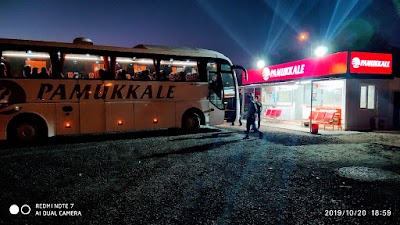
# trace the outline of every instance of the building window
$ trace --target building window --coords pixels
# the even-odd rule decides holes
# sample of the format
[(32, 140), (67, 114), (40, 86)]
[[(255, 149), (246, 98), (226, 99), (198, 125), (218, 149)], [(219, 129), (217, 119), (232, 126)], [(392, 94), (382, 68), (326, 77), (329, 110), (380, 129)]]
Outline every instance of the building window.
[(365, 109), (374, 109), (375, 107), (375, 85), (361, 85), (360, 94), (360, 108)]

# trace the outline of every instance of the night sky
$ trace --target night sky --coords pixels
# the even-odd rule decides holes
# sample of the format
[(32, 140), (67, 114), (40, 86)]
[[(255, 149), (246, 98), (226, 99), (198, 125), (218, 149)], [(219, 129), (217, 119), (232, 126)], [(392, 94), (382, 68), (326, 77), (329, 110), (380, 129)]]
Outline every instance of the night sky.
[[(240, 64), (249, 68), (254, 68), (256, 59), (263, 58), (272, 64), (305, 57), (311, 47), (321, 43), (333, 46), (331, 51), (337, 51), (347, 48), (361, 49), (370, 47), (372, 42), (378, 40), (392, 46), (400, 46), (400, 0), (289, 0), (285, 1), (265, 0), (160, 0), (116, 0), (112, 1), (82, 0), (51, 1), (45, 0), (1, 0), (0, 17), (0, 38), (9, 38), (67, 42), (71, 42), (76, 37), (89, 37), (95, 44), (125, 47), (132, 47), (138, 44), (150, 44), (176, 46), (198, 47), (216, 50), (231, 58), (234, 64)], [(309, 32), (309, 40), (300, 43), (297, 39), (299, 32)]]

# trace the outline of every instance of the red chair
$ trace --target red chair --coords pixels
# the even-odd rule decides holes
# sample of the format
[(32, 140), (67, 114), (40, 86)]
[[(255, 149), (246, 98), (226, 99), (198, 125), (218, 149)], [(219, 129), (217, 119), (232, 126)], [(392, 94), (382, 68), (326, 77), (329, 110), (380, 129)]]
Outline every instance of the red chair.
[(272, 112), (271, 113), (270, 117), (275, 118), (277, 113), (277, 109), (271, 109)]
[(310, 119), (313, 121), (315, 120), (318, 114), (318, 111), (312, 111), (309, 117), (307, 118)]
[(276, 118), (277, 118), (281, 115), (282, 111), (282, 109), (276, 109), (275, 119)]
[[(326, 125), (331, 125), (333, 126), (333, 130), (334, 130), (334, 126), (335, 126), (334, 122), (334, 118), (336, 111), (336, 110), (334, 111), (328, 111), (325, 116), (323, 121), (324, 127), (324, 131), (326, 127)], [(342, 126), (337, 125), (340, 127)]]
[(318, 111), (318, 113), (315, 119), (314, 121), (313, 119), (313, 122), (320, 123), (322, 123), (326, 113), (325, 111)]
[(272, 110), (271, 109), (267, 109), (266, 112), (265, 116), (268, 117), (270, 117), (272, 112)]
[(271, 122), (274, 121), (281, 115), (282, 109), (279, 109), (274, 108), (270, 109), (267, 109), (266, 114), (268, 120), (269, 118)]

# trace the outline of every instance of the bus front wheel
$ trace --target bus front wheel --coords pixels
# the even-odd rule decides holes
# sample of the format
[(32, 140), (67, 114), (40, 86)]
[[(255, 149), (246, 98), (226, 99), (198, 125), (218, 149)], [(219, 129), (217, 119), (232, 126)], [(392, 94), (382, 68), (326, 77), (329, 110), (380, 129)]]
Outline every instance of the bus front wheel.
[(195, 113), (187, 113), (189, 114), (185, 114), (183, 118), (183, 122), (182, 127), (186, 130), (190, 131), (191, 132), (195, 132), (199, 130), (200, 126), (200, 116)]

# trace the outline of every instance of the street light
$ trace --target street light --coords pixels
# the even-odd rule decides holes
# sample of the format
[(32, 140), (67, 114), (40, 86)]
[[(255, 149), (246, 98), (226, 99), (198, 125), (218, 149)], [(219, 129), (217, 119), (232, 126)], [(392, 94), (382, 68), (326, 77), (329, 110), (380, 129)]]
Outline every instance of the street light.
[(257, 63), (257, 67), (260, 68), (264, 68), (265, 66), (265, 61), (263, 60), (258, 60)]
[(324, 56), (328, 52), (328, 48), (325, 46), (318, 46), (315, 50), (314, 52), (315, 56), (320, 57)]
[(309, 33), (307, 32), (304, 32), (300, 33), (298, 37), (299, 41), (301, 41), (302, 42), (307, 40), (309, 36)]
[(303, 32), (298, 35), (298, 40), (301, 42), (305, 42), (310, 45), (310, 57), (315, 57), (313, 56), (320, 57), (321, 57), (327, 54), (328, 50), (329, 49), (325, 46), (319, 46), (315, 48), (314, 47), (315, 45), (310, 42), (309, 39), (309, 33), (307, 32)]

